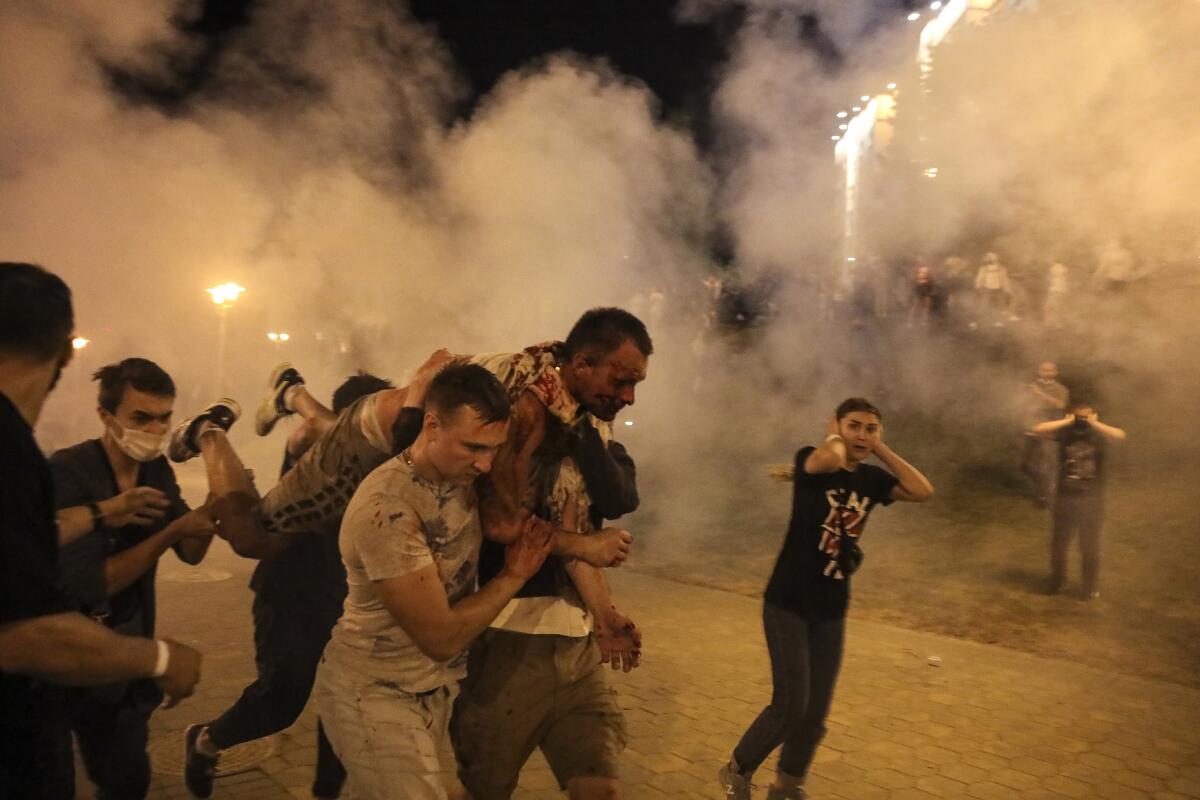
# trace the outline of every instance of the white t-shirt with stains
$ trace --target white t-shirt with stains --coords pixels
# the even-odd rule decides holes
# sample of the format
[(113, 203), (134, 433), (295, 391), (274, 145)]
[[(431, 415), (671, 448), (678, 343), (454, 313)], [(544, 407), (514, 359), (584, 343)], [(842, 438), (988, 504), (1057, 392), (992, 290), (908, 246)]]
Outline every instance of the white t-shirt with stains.
[(335, 655), (341, 665), (371, 678), (396, 683), (404, 692), (419, 693), (455, 683), (466, 675), (466, 651), (443, 663), (424, 655), (383, 604), (375, 582), (405, 575), (435, 564), (451, 607), (476, 589), (481, 532), (476, 495), (472, 486), (432, 483), (416, 473), (404, 453), (382, 464), (361, 483), (349, 504), (340, 530), (339, 547), (346, 567), (348, 590), (343, 615), (334, 629), (327, 653)]

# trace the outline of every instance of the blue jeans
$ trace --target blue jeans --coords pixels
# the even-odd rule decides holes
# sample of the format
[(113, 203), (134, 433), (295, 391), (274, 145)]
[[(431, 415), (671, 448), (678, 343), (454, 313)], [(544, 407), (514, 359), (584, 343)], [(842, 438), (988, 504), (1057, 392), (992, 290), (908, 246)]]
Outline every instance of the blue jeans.
[(844, 619), (818, 622), (807, 621), (798, 614), (766, 602), (762, 614), (771, 664), (773, 687), (771, 703), (762, 711), (743, 736), (734, 751), (734, 758), (742, 775), (749, 777), (774, 749), (782, 745), (778, 769), (790, 776), (801, 778), (807, 773), (818, 745), (826, 730), (824, 723), (830, 707), (843, 651)]

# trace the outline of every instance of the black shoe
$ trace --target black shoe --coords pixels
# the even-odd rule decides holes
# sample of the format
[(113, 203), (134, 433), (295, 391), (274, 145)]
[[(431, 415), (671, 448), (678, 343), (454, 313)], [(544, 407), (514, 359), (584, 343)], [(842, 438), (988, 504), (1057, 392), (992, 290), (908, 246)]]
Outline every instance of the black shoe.
[(186, 729), (185, 736), (184, 777), (185, 785), (192, 796), (196, 798), (210, 798), (213, 791), (213, 782), (219, 757), (207, 756), (196, 749), (197, 738), (208, 728), (203, 724), (193, 724)]
[(282, 362), (273, 369), (268, 382), (269, 392), (262, 400), (256, 412), (255, 427), (258, 436), (267, 436), (279, 420), (294, 413), (284, 404), (284, 396), (289, 387), (296, 385), (304, 385), (304, 379), (290, 363)]
[(200, 413), (181, 422), (172, 433), (168, 449), (168, 454), (171, 460), (180, 464), (198, 455), (200, 451), (196, 437), (203, 423), (207, 421), (227, 432), (241, 415), (240, 405), (232, 399), (224, 398), (219, 400)]
[(345, 778), (343, 775), (341, 778), (332, 778), (319, 777), (315, 779), (312, 785), (311, 790), (312, 796), (318, 800), (336, 800), (340, 797)]

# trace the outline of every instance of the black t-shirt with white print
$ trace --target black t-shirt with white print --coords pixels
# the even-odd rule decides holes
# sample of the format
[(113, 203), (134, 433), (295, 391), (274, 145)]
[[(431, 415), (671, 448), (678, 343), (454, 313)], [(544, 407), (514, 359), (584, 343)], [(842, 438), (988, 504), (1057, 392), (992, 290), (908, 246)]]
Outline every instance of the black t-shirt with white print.
[(1075, 423), (1059, 429), (1055, 435), (1059, 448), (1059, 471), (1058, 492), (1070, 494), (1088, 494), (1100, 492), (1104, 486), (1106, 449), (1104, 436), (1086, 423)]
[(899, 483), (897, 478), (878, 466), (861, 463), (852, 471), (841, 469), (832, 473), (810, 474), (804, 472), (804, 463), (815, 447), (804, 447), (796, 454), (792, 513), (787, 535), (765, 593), (767, 602), (798, 614), (810, 621), (824, 621), (840, 619), (846, 615), (849, 599), (849, 580), (837, 565), (842, 535), (855, 539), (862, 535), (868, 516), (877, 505), (890, 505), (892, 489)]

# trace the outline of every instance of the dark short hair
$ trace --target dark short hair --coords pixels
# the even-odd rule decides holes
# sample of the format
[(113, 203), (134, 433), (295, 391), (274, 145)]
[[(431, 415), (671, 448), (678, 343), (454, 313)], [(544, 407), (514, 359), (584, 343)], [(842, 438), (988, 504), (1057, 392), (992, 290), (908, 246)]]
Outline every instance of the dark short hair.
[(432, 381), (426, 395), (426, 405), (443, 419), (465, 404), (478, 413), (484, 424), (508, 420), (511, 413), (511, 405), (505, 388), (493, 374), (481, 366), (468, 364), (449, 365), (441, 370)]
[(102, 367), (93, 374), (92, 379), (99, 383), (98, 404), (110, 413), (115, 413), (124, 395), (126, 388), (131, 387), (138, 391), (161, 397), (176, 397), (176, 388), (169, 374), (155, 363), (147, 359), (132, 356), (114, 364)]
[(835, 414), (837, 420), (840, 420), (850, 413), (857, 412), (864, 412), (873, 414), (882, 422), (882, 414), (876, 406), (864, 398), (858, 397), (854, 397), (844, 400), (837, 408)]
[(356, 374), (349, 377), (334, 391), (332, 398), (332, 409), (335, 413), (339, 413), (355, 401), (364, 396), (387, 389), (394, 388), (394, 384), (388, 380), (360, 370)]
[(61, 278), (34, 264), (17, 262), (0, 262), (0, 354), (31, 359), (40, 362), (49, 361), (60, 353), (74, 330), (74, 322), (71, 292)]
[(644, 324), (634, 315), (620, 308), (606, 307), (591, 309), (583, 314), (572, 328), (565, 341), (564, 347), (566, 357), (570, 358), (579, 352), (598, 359), (618, 349), (626, 340), (632, 340), (643, 355), (649, 357), (653, 352), (653, 344)]

